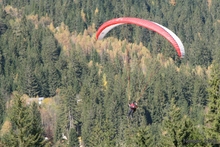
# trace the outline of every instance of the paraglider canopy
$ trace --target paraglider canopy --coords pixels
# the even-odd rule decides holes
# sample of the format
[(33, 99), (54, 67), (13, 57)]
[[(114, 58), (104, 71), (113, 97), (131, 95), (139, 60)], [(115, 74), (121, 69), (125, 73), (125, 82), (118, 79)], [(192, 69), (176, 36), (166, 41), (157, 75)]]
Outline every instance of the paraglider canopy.
[(178, 55), (182, 58), (185, 56), (185, 52), (184, 47), (181, 41), (177, 35), (167, 28), (155, 22), (138, 18), (128, 17), (125, 17), (121, 18), (116, 18), (108, 21), (102, 24), (99, 28), (96, 34), (96, 39), (98, 39), (99, 40), (104, 38), (104, 37), (109, 31), (117, 26), (124, 24), (132, 24), (147, 28), (148, 29), (153, 31), (159, 34), (169, 41), (175, 49)]

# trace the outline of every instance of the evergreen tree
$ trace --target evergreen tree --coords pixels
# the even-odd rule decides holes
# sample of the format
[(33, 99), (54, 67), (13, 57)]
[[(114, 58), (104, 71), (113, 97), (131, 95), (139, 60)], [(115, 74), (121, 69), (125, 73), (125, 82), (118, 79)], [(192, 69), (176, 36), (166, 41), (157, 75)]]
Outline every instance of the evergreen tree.
[(3, 75), (4, 74), (4, 70), (5, 62), (4, 64), (5, 61), (3, 53), (2, 45), (0, 48), (0, 75)]
[(69, 147), (78, 147), (79, 145), (79, 140), (78, 139), (76, 130), (73, 128), (70, 129), (69, 140)]
[(40, 146), (39, 147), (44, 145), (45, 142), (43, 142), (44, 140), (43, 132), (43, 128), (41, 119), (41, 115), (40, 113), (38, 104), (34, 102), (35, 103), (31, 104), (30, 109), (30, 114), (29, 112), (31, 122), (31, 126), (29, 127), (30, 131), (30, 134), (34, 134), (33, 135), (37, 141), (36, 141), (34, 145), (36, 146)]
[[(147, 141), (152, 140), (152, 146), (160, 146), (158, 131), (164, 116), (169, 114), (162, 124), (162, 135), (163, 145), (178, 146), (184, 145), (191, 146), (216, 146), (214, 140), (219, 140), (218, 93), (218, 75), (220, 59), (219, 45), (220, 39), (219, 10), (220, 6), (218, 1), (184, 0), (166, 0), (142, 1), (126, 0), (122, 1), (114, 0), (110, 1), (96, 0), (81, 1), (77, 0), (37, 0), (28, 1), (22, 0), (0, 0), (0, 118), (0, 125), (4, 119), (5, 103), (12, 91), (18, 90), (31, 96), (37, 95), (47, 97), (56, 95), (60, 91), (60, 95), (53, 98), (58, 106), (57, 118), (55, 122), (56, 126), (51, 126), (55, 133), (54, 137), (58, 147), (62, 133), (70, 134), (70, 129), (77, 128), (82, 121), (82, 138), (87, 146), (151, 146)], [(172, 46), (159, 35), (144, 28), (128, 25), (118, 26), (107, 35), (134, 43), (144, 44), (151, 52), (151, 56), (146, 57), (142, 50), (126, 53), (127, 42), (123, 43), (121, 51), (116, 53), (114, 47), (121, 46), (121, 41), (107, 40), (97, 43), (85, 33), (81, 35), (89, 27), (93, 26), (97, 29), (102, 23), (112, 18), (125, 16), (137, 17), (154, 21), (167, 27), (176, 33), (182, 41), (187, 52), (185, 60), (179, 60)], [(61, 49), (58, 43), (62, 32), (48, 30), (47, 25), (52, 23), (58, 28), (61, 22), (65, 23), (71, 31), (70, 41), (74, 45), (67, 50), (64, 49), (62, 55), (60, 53)], [(127, 123), (127, 102), (139, 98), (139, 108), (132, 124)], [(203, 68), (208, 66), (216, 59), (216, 73), (212, 75), (209, 88), (209, 97), (206, 90), (207, 85), (206, 78), (210, 68)], [(179, 108), (174, 109), (172, 114), (168, 104), (172, 96)], [(13, 140), (14, 136), (10, 133), (7, 140), (8, 146), (18, 146), (17, 142)], [(214, 142), (192, 143), (189, 140), (196, 140), (200, 141), (205, 138)], [(205, 117), (205, 130), (203, 130), (204, 109), (209, 112)], [(190, 118), (181, 118), (181, 114), (189, 114)], [(125, 66), (127, 56), (129, 60), (129, 65)], [(204, 70), (200, 71), (197, 65), (201, 65)], [(147, 128), (143, 127), (148, 123), (153, 123)], [(145, 64), (136, 64), (136, 62), (142, 62), (146, 60)], [(48, 111), (52, 111), (51, 106), (48, 104)], [(156, 63), (161, 69), (156, 71)], [(134, 130), (138, 127), (142, 128), (138, 132)], [(209, 98), (209, 105), (206, 106), (207, 98)], [(93, 31), (89, 30), (89, 35), (93, 35)], [(163, 57), (172, 57), (174, 61)], [(147, 138), (152, 132), (153, 138)], [(201, 139), (201, 133), (207, 136)], [(31, 119), (31, 110), (28, 110)], [(152, 79), (148, 77), (153, 73)], [(163, 56), (157, 56), (161, 52)], [(184, 140), (180, 144), (180, 138)], [(188, 139), (186, 133), (190, 134)]]
[(53, 16), (54, 20), (55, 21), (53, 21), (55, 26), (57, 26), (61, 24), (61, 22), (64, 22), (64, 12), (66, 12), (62, 9), (65, 9), (65, 6), (60, 5), (63, 3), (61, 1), (57, 2), (59, 1), (56, 2), (54, 7), (55, 7), (53, 12), (54, 12), (56, 13), (52, 15), (55, 15)]
[(208, 112), (205, 119), (205, 127), (207, 131), (207, 139), (214, 141), (212, 142), (208, 142), (211, 144), (216, 144), (212, 146), (218, 146), (216, 143), (220, 140), (220, 121), (220, 117), (219, 112), (220, 112), (219, 108), (220, 102), (220, 74), (219, 69), (220, 71), (220, 66), (218, 62), (214, 62), (212, 68), (211, 74), (211, 78), (209, 82), (208, 95), (208, 108), (207, 106)]
[(139, 129), (136, 134), (135, 138), (134, 139), (135, 142), (138, 147), (147, 147), (145, 146), (151, 147), (155, 146), (154, 144), (153, 135), (150, 131), (150, 126), (147, 126), (147, 127)]
[(36, 109), (36, 105), (35, 103), (31, 109), (30, 106), (26, 105), (24, 100), (21, 96), (17, 95), (15, 95), (14, 99), (13, 97), (12, 105), (9, 111), (8, 116), (12, 124), (12, 128), (9, 132), (9, 133), (4, 136), (2, 141), (5, 146), (10, 146), (10, 147), (14, 146), (25, 147), (39, 146), (39, 147), (44, 145), (43, 140), (41, 124), (39, 113), (40, 112)]
[(48, 67), (48, 80), (49, 86), (48, 84), (49, 88), (49, 93), (50, 95), (48, 96), (55, 96), (56, 94), (57, 87), (58, 89), (60, 85), (60, 73), (56, 68), (51, 65), (51, 66)]
[[(2, 22), (2, 19), (0, 18), (0, 35), (4, 34), (7, 29), (8, 29), (7, 25)], [(0, 14), (0, 15), (2, 15)], [(1, 11), (1, 10), (0, 10)], [(0, 13), (1, 13), (1, 12)]]
[[(55, 143), (60, 143), (58, 142), (62, 141), (62, 138), (62, 134), (66, 132), (67, 126), (67, 114), (68, 116), (67, 110), (65, 106), (64, 102), (59, 95), (56, 95), (54, 98), (59, 105), (58, 105), (56, 114), (57, 114), (54, 130), (53, 129), (54, 133), (53, 138)], [(67, 140), (63, 140), (64, 141), (65, 141)], [(64, 142), (66, 143), (68, 142)]]
[(174, 100), (175, 99), (172, 99), (169, 110), (166, 117), (164, 119), (162, 125), (161, 140), (160, 142), (161, 146), (175, 146), (175, 147), (187, 145), (189, 143), (194, 143), (189, 141), (191, 140), (197, 141), (196, 144), (197, 142), (200, 146), (204, 143), (202, 140), (203, 138), (193, 126), (194, 125), (186, 116), (182, 117), (180, 112), (180, 108), (175, 105)]
[(24, 93), (28, 94), (28, 96), (33, 97), (39, 96), (37, 95), (40, 93), (38, 83), (36, 79), (36, 77), (34, 73), (33, 68), (32, 69), (31, 64), (28, 64), (27, 67), (26, 67), (24, 72), (25, 76), (23, 80), (24, 84), (23, 87), (24, 85), (23, 89), (24, 87)]
[[(5, 113), (5, 100), (6, 102), (5, 98), (4, 98), (2, 93), (0, 93), (0, 127), (2, 125), (5, 115), (6, 111)], [(1, 88), (0, 87), (0, 89), (1, 89)]]
[(89, 70), (89, 75), (83, 82), (84, 84), (80, 92), (80, 96), (82, 99), (83, 104), (82, 108), (81, 119), (83, 124), (82, 129), (82, 139), (86, 146), (91, 146), (98, 145), (98, 144), (100, 140), (96, 140), (98, 135), (102, 135), (100, 134), (98, 134), (93, 131), (93, 129), (94, 131), (97, 127), (100, 131), (101, 129), (98, 125), (98, 123), (100, 127), (100, 125), (102, 122), (103, 121), (98, 121), (96, 120), (101, 120), (103, 115), (102, 106), (102, 94), (101, 90), (102, 90), (100, 86), (101, 80), (99, 79), (98, 70), (97, 66), (92, 63), (91, 62), (90, 72)]
[(48, 72), (43, 70), (45, 69), (42, 67), (44, 65), (39, 66), (41, 67), (36, 67), (37, 70), (39, 70), (37, 74), (36, 72), (36, 79), (37, 79), (40, 91), (39, 96), (47, 97), (50, 96), (49, 88), (48, 79)]
[(51, 33), (50, 34), (49, 30), (45, 30), (45, 33), (43, 35), (44, 37), (41, 44), (42, 44), (42, 49), (41, 54), (42, 60), (45, 65), (49, 65), (47, 64), (54, 66), (53, 64), (59, 59), (60, 52), (60, 48), (59, 48), (55, 39)]

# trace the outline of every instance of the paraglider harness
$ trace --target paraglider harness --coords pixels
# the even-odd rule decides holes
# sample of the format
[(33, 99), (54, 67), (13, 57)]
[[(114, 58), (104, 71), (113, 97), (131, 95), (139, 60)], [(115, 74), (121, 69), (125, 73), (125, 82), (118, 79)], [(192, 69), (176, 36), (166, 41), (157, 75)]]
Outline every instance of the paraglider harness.
[(132, 102), (134, 103), (128, 104), (128, 105), (130, 109), (128, 113), (128, 117), (130, 117), (130, 115), (132, 119), (133, 118), (133, 114), (136, 110), (138, 107), (136, 102)]

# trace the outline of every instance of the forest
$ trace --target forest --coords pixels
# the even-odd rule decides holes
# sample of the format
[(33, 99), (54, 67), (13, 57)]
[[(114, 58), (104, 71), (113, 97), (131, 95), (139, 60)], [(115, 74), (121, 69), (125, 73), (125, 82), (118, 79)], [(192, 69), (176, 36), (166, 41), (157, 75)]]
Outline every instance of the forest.
[[(180, 147), (184, 146), (191, 147), (220, 147), (220, 2), (215, 0), (89, 0), (0, 0), (0, 147)], [(186, 54), (184, 58), (179, 58), (172, 45), (165, 39), (156, 33), (147, 29), (133, 25), (121, 25), (110, 31), (104, 39), (96, 40), (96, 33), (98, 29), (104, 22), (117, 17), (134, 17), (154, 21), (172, 30), (183, 42)], [(138, 107), (132, 119), (128, 118), (129, 103), (137, 101)]]

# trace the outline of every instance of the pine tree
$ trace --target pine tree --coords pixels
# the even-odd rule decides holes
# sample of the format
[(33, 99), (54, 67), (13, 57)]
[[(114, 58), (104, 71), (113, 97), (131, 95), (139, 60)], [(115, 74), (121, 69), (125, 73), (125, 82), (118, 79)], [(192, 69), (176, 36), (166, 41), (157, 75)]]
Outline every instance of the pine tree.
[[(209, 95), (208, 100), (208, 106), (207, 110), (208, 110), (205, 120), (205, 127), (207, 131), (206, 138), (214, 141), (209, 143), (212, 144), (214, 144), (218, 142), (219, 142), (220, 138), (220, 106), (220, 74), (219, 69), (220, 71), (220, 66), (218, 62), (214, 62), (212, 68), (211, 74), (211, 78), (209, 82), (208, 95)], [(217, 146), (219, 145), (215, 145), (213, 146)]]
[(136, 135), (134, 140), (137, 146), (140, 147), (147, 147), (145, 146), (149, 147), (153, 147), (154, 145), (153, 135), (150, 131), (150, 127), (148, 125), (147, 127), (139, 129), (137, 132), (137, 135)]
[(181, 146), (188, 145), (188, 143), (194, 143), (189, 141), (198, 141), (196, 142), (199, 146), (204, 145), (203, 143), (202, 136), (197, 130), (194, 126), (194, 125), (186, 116), (182, 117), (181, 115), (180, 108), (175, 105), (174, 100), (173, 98), (170, 105), (170, 108), (167, 115), (164, 119), (162, 123), (161, 141), (160, 142), (161, 146), (174, 146), (176, 147)]
[(53, 36), (48, 30), (45, 30), (45, 33), (43, 35), (44, 37), (42, 41), (42, 49), (41, 54), (42, 60), (45, 65), (47, 64), (48, 66), (48, 64), (54, 66), (54, 64), (59, 58), (60, 53), (60, 49), (58, 45), (57, 46), (57, 42)]
[(4, 136), (3, 137), (3, 141), (2, 141), (5, 146), (15, 146), (24, 147), (39, 146), (39, 147), (44, 145), (43, 140), (41, 124), (40, 118), (40, 114), (36, 107), (35, 103), (31, 109), (29, 105), (26, 105), (24, 100), (21, 96), (16, 94), (14, 98), (13, 97), (12, 105), (8, 113), (8, 116), (13, 126), (9, 133)]
[(56, 123), (55, 126), (55, 130), (52, 131), (54, 131), (53, 140), (55, 143), (61, 141), (62, 141), (62, 133), (64, 133), (66, 126), (66, 117), (65, 108), (61, 106), (63, 106), (63, 104), (60, 104), (59, 106), (59, 110), (57, 116), (58, 114), (58, 116), (55, 123)]
[[(82, 131), (82, 138), (86, 146), (92, 146), (97, 145), (100, 140), (95, 140), (99, 134), (96, 133), (92, 130), (96, 130), (97, 127), (101, 132), (100, 124), (102, 121), (103, 112), (101, 108), (102, 108), (102, 90), (100, 85), (101, 85), (102, 80), (99, 80), (98, 70), (97, 66), (92, 63), (91, 68), (89, 74), (89, 75), (83, 82), (84, 84), (82, 88), (80, 93), (80, 97), (82, 98), (83, 105), (82, 107), (81, 120), (83, 124)], [(96, 121), (99, 120), (98, 122)], [(92, 143), (91, 141), (92, 139)]]
[(24, 73), (25, 71), (25, 76), (23, 80), (24, 84), (23, 87), (24, 85), (24, 93), (28, 94), (28, 96), (33, 97), (38, 96), (39, 92), (40, 94), (38, 83), (35, 76), (33, 69), (31, 66), (31, 64), (28, 64), (27, 67), (26, 66)]
[(4, 58), (3, 51), (0, 46), (0, 75), (3, 75), (4, 71)]
[(78, 147), (79, 145), (79, 140), (78, 139), (76, 130), (73, 128), (70, 129), (69, 140), (69, 147)]
[[(2, 93), (0, 93), (0, 127), (2, 125), (5, 115), (5, 98), (4, 98)], [(0, 88), (1, 90), (1, 86)]]
[(48, 96), (54, 96), (56, 95), (56, 91), (57, 89), (60, 85), (60, 73), (56, 68), (51, 65), (51, 66), (48, 67), (48, 81), (49, 91), (50, 95)]
[(36, 73), (36, 78), (38, 82), (40, 91), (39, 96), (48, 97), (50, 95), (49, 91), (48, 76), (48, 72), (43, 70), (45, 69), (42, 67), (42, 64), (41, 67), (37, 67), (39, 68), (35, 67), (39, 70), (37, 74)]
[(43, 132), (43, 127), (41, 123), (42, 123), (41, 119), (41, 115), (40, 113), (38, 104), (34, 102), (35, 103), (31, 104), (30, 109), (30, 114), (29, 112), (31, 122), (31, 126), (29, 127), (30, 131), (30, 135), (31, 133), (35, 138), (37, 140), (35, 144), (33, 145), (38, 146), (39, 146), (39, 147), (44, 145), (45, 142), (42, 141), (44, 141)]

